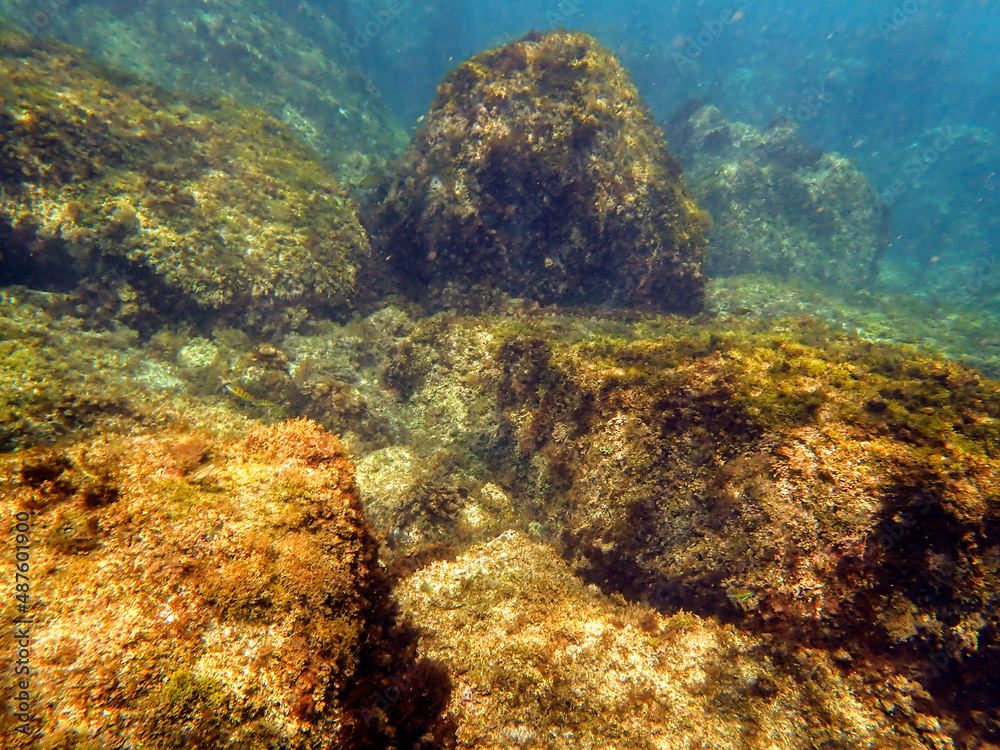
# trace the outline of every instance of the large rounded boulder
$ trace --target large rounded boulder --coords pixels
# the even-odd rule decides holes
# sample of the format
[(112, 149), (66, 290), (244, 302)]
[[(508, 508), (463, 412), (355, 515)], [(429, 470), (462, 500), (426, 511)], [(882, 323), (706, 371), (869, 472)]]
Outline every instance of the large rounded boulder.
[(596, 303), (684, 311), (701, 307), (703, 280), (698, 267), (704, 251), (702, 216), (681, 179), (679, 164), (671, 157), (658, 127), (619, 61), (585, 34), (562, 31), (533, 35), (476, 56), (454, 69), (439, 86), (438, 95), (404, 158), (383, 202), (369, 217), (369, 228), (393, 277), (409, 291), (434, 292), (450, 283), (463, 290), (482, 287), (547, 303), (574, 304)]

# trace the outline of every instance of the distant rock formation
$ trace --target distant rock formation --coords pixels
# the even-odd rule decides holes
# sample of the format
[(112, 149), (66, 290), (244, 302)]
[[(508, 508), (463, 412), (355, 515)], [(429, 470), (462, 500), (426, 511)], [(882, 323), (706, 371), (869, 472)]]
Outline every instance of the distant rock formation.
[(715, 106), (694, 102), (676, 115), (666, 128), (667, 141), (685, 166), (685, 178), (700, 204), (711, 213), (711, 228), (704, 270), (709, 277), (761, 272), (850, 285), (862, 284), (872, 278), (888, 232), (888, 211), (867, 179), (842, 155), (805, 147), (795, 122), (783, 121), (761, 130), (744, 123), (728, 121)]
[(222, 94), (242, 103), (263, 109), (285, 124), (314, 149), (341, 180), (356, 181), (404, 150), (407, 138), (353, 58), (342, 51), (349, 48), (347, 35), (328, 17), (305, 2), (283, 12), (279, 4), (261, 0), (144, 0), (140, 3), (98, 0), (35, 2), (28, 0), (0, 0), (0, 11), (33, 33), (54, 36), (86, 51), (90, 57), (168, 88), (204, 95)]
[(122, 322), (145, 331), (170, 318), (270, 331), (294, 328), (311, 314), (349, 305), (354, 292), (357, 267), (369, 253), (368, 238), (333, 176), (281, 124), (261, 112), (225, 100), (172, 93), (92, 63), (56, 41), (36, 39), (5, 24), (0, 27), (0, 62), (9, 75), (1, 79), (0, 123), (0, 283), (77, 292), (75, 313), (96, 323)]
[(701, 308), (703, 280), (698, 268), (704, 251), (702, 216), (680, 178), (680, 168), (668, 152), (660, 132), (620, 63), (588, 35), (561, 31), (526, 37), (463, 62), (446, 77), (420, 131), (404, 157), (386, 199), (366, 223), (391, 274), (417, 296), (450, 283), (465, 290), (477, 286), (548, 303), (575, 304), (596, 303), (690, 312)]

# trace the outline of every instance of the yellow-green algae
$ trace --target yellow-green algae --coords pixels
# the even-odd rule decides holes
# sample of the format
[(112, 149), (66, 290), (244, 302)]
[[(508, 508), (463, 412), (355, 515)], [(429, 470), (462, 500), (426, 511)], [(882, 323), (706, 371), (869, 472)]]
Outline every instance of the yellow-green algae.
[[(521, 515), (516, 525), (555, 543), (588, 580), (669, 613), (684, 608), (732, 621), (747, 632), (768, 633), (836, 654), (840, 668), (888, 681), (918, 676), (928, 710), (951, 728), (970, 725), (953, 698), (956, 683), (988, 707), (991, 693), (977, 675), (991, 673), (995, 650), (997, 532), (993, 520), (1000, 495), (1000, 386), (972, 370), (919, 350), (859, 340), (811, 319), (690, 321), (660, 317), (614, 320), (540, 311), (495, 319), (440, 316), (417, 323), (394, 349), (402, 357), (385, 365), (394, 383), (407, 382), (402, 413), (421, 414), (426, 424), (411, 423), (408, 444), (445, 460), (398, 461), (384, 474), (366, 468), (372, 512), (405, 569), (447, 555), (441, 542), (458, 548)], [(466, 454), (456, 450), (423, 402), (436, 398), (446, 426), (454, 414), (464, 416)], [(463, 340), (479, 354), (448, 362)], [(499, 487), (505, 501), (489, 504), (490, 486)], [(379, 491), (379, 477), (391, 477), (393, 492)], [(731, 592), (750, 591), (745, 607)], [(453, 491), (462, 499), (454, 509), (446, 500)]]
[(837, 746), (847, 748), (924, 748), (949, 746), (933, 715), (923, 715), (907, 691), (919, 693), (919, 686), (902, 679), (893, 692), (839, 667), (828, 652), (758, 635), (684, 612), (667, 617), (648, 608), (600, 596), (595, 587), (586, 587), (551, 548), (510, 532), (471, 551), (450, 563), (437, 563), (416, 573), (399, 590), (400, 601), (423, 631), (422, 652), (444, 661), (457, 676), (450, 707), (458, 722), (458, 748), (716, 748), (769, 749)]
[(715, 106), (693, 99), (690, 105), (680, 109), (665, 128), (670, 146), (685, 165), (685, 179), (701, 206), (711, 214), (705, 272), (713, 277), (764, 272), (796, 279), (859, 285), (872, 281), (877, 272), (876, 263), (888, 241), (889, 209), (881, 203), (876, 190), (844, 155), (807, 148), (793, 120), (779, 121), (762, 130), (744, 123), (728, 121)]
[[(171, 372), (186, 391), (157, 393), (126, 368), (120, 374), (136, 416), (101, 429), (125, 429), (147, 418), (177, 424), (186, 416), (206, 424), (219, 417), (233, 430), (243, 418), (272, 418), (232, 403), (211, 384), (231, 365), (249, 374), (246, 388), (280, 380), (291, 411), (309, 411), (347, 434), (363, 468), (363, 494), (392, 576), (403, 581), (412, 571), (513, 526), (558, 549), (585, 580), (668, 614), (685, 610), (701, 619), (718, 618), (748, 637), (767, 636), (829, 657), (837, 669), (883, 685), (880, 699), (890, 705), (917, 700), (920, 715), (933, 716), (946, 735), (990, 736), (996, 704), (983, 676), (994, 673), (997, 575), (998, 385), (974, 371), (912, 347), (867, 342), (810, 319), (758, 320), (751, 315), (687, 320), (659, 316), (601, 317), (513, 304), (488, 316), (442, 314), (420, 320), (390, 307), (347, 325), (322, 324), (312, 336), (294, 334), (266, 345), (234, 330), (219, 328), (204, 343), (167, 330), (132, 352), (137, 361), (179, 363)], [(73, 472), (88, 477), (79, 502), (107, 503), (109, 483), (88, 450), (61, 454)], [(191, 499), (225, 491), (208, 472), (198, 482), (165, 480), (159, 490), (177, 514)], [(63, 557), (94, 554), (92, 531), (79, 511), (64, 514)], [(105, 357), (134, 339), (72, 332), (46, 338), (53, 364), (62, 346), (108, 347)], [(219, 588), (215, 595), (252, 621), (267, 609), (267, 582), (251, 591)], [(274, 486), (273, 502), (297, 502), (301, 495), (294, 482)], [(981, 712), (969, 716), (954, 699), (958, 691)], [(336, 394), (345, 409), (326, 412), (327, 394)], [(15, 319), (26, 325), (33, 317), (26, 301)], [(48, 365), (53, 388), (69, 376)], [(189, 345), (206, 355), (179, 357)]]
[(960, 300), (943, 301), (920, 293), (901, 293), (883, 281), (868, 287), (856, 288), (762, 275), (742, 275), (714, 280), (707, 287), (707, 301), (709, 309), (728, 319), (736, 320), (758, 318), (774, 320), (791, 316), (809, 316), (859, 338), (881, 343), (909, 345), (967, 365), (996, 378), (1000, 373), (1000, 310), (995, 306), (967, 306)]
[[(146, 1), (140, 14), (127, 5), (111, 6), (101, 2), (67, 3), (46, 15), (44, 32), (85, 50), (94, 59), (170, 89), (178, 89), (201, 95), (223, 94), (247, 105), (263, 109), (296, 131), (297, 136), (314, 148), (341, 179), (356, 181), (402, 151), (406, 144), (406, 134), (396, 125), (377, 92), (353, 61), (342, 52), (348, 41), (331, 17), (303, 3), (292, 14), (281, 14), (263, 0), (217, 0), (209, 6), (197, 0)], [(23, 0), (3, 0), (0, 10), (27, 29), (37, 25), (39, 7)]]
[(129, 303), (121, 318), (149, 327), (158, 314), (183, 315), (190, 321), (211, 310), (212, 320), (256, 328), (297, 327), (310, 312), (332, 310), (351, 301), (358, 267), (368, 251), (368, 239), (333, 178), (310, 151), (269, 116), (226, 100), (173, 93), (144, 84), (84, 60), (76, 51), (49, 40), (36, 40), (6, 24), (0, 27), (0, 76), (9, 95), (0, 106), (0, 174), (4, 187), (0, 208), (0, 226), (8, 237), (3, 253), (2, 282), (74, 284), (84, 276), (78, 292), (82, 303), (97, 314), (110, 288), (111, 318)]
[(218, 374), (195, 374), (174, 367), (171, 357), (189, 338), (162, 334), (140, 347), (136, 333), (125, 327), (112, 331), (87, 331), (82, 319), (56, 314), (65, 302), (65, 295), (40, 293), (22, 289), (4, 289), (0, 297), (0, 451), (52, 443), (86, 434), (126, 432), (141, 423), (148, 426), (183, 423), (199, 426), (215, 435), (243, 434), (249, 426), (245, 415), (220, 399)]

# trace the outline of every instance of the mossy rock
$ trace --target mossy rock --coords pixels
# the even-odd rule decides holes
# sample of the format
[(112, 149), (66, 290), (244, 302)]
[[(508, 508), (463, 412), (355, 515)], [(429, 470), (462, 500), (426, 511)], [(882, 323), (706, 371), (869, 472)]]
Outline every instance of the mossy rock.
[(148, 329), (169, 318), (229, 324), (252, 329), (294, 329), (312, 313), (347, 309), (354, 295), (357, 268), (369, 251), (367, 238), (348, 200), (311, 150), (297, 142), (281, 124), (264, 114), (223, 99), (191, 97), (158, 89), (84, 60), (77, 51), (49, 40), (37, 40), (4, 25), (0, 43), (3, 85), (13, 94), (0, 105), (0, 118), (8, 124), (0, 133), (0, 236), (3, 240), (2, 284), (18, 283), (50, 290), (77, 290), (78, 313), (108, 324), (110, 318)]
[(404, 608), (427, 635), (421, 647), (459, 672), (465, 690), (453, 695), (460, 747), (493, 748), (524, 747), (625, 748), (742, 748), (746, 750), (793, 750), (824, 747), (861, 748), (886, 747), (914, 750), (951, 746), (935, 717), (908, 706), (907, 697), (852, 671), (839, 669), (830, 653), (757, 634), (684, 611), (667, 617), (644, 606), (606, 597), (580, 581), (550, 547), (533, 542), (521, 534), (509, 532), (449, 562), (438, 562), (416, 573), (400, 590)]
[(689, 312), (701, 308), (703, 280), (698, 269), (704, 250), (702, 218), (648, 110), (617, 59), (586, 34), (561, 31), (524, 38), (476, 56), (451, 71), (442, 83), (425, 121), (403, 159), (387, 197), (366, 221), (397, 287), (427, 299), (446, 283), (467, 290), (476, 286), (546, 303), (633, 306)]
[(44, 8), (26, 0), (2, 0), (0, 10), (25, 29), (55, 37), (85, 51), (91, 58), (172, 90), (181, 90), (200, 96), (222, 94), (248, 106), (262, 109), (294, 130), (297, 136), (316, 150), (338, 178), (355, 182), (403, 151), (408, 139), (352, 57), (343, 53), (349, 46), (345, 31), (334, 22), (332, 15), (305, 3), (285, 12), (264, 0), (217, 0), (209, 8), (197, 0), (145, 0), (139, 13), (132, 3), (90, 1), (49, 5)]
[(752, 273), (770, 273), (790, 278), (855, 286), (871, 282), (877, 273), (877, 263), (888, 243), (891, 217), (889, 208), (883, 205), (874, 188), (852, 162), (842, 155), (807, 147), (794, 121), (781, 121), (761, 130), (741, 122), (729, 121), (716, 107), (697, 101), (679, 111), (666, 128), (669, 143), (686, 167), (685, 177), (700, 206), (707, 210), (709, 248), (703, 270), (712, 277)]
[[(7, 518), (27, 518), (32, 570), (47, 572), (32, 580), (31, 599), (33, 733), (25, 747), (80, 747), (89, 742), (147, 750), (173, 748), (409, 748), (422, 735), (430, 747), (447, 747), (449, 728), (439, 715), (450, 686), (442, 671), (414, 659), (414, 633), (398, 622), (376, 554), (377, 544), (362, 513), (351, 462), (338, 440), (306, 419), (257, 428), (239, 442), (219, 442), (192, 432), (100, 439), (58, 449), (0, 456), (1, 505)], [(402, 675), (414, 685), (414, 695), (384, 703), (377, 696)], [(0, 685), (5, 701), (16, 692), (11, 673)], [(3, 714), (0, 730), (12, 737), (14, 716)]]
[[(585, 341), (569, 340), (565, 323), (525, 325), (499, 346), (496, 357), (498, 409), (509, 452), (506, 463), (519, 469), (506, 475), (513, 491), (563, 545), (585, 580), (670, 613), (683, 608), (804, 644), (845, 649), (857, 669), (889, 664), (900, 673), (914, 673), (945, 713), (958, 721), (967, 699), (996, 711), (996, 702), (984, 676), (1000, 668), (998, 573), (1000, 565), (1000, 385), (958, 365), (908, 349), (861, 342), (808, 320), (729, 325), (729, 330), (652, 319), (644, 324), (593, 326)], [(953, 703), (958, 684), (965, 697)]]

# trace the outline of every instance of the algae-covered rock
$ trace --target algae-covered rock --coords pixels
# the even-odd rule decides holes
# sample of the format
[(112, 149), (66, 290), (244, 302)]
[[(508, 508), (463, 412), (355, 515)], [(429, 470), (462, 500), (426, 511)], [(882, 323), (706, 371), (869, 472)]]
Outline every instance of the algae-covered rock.
[(344, 32), (321, 10), (303, 2), (292, 10), (261, 0), (214, 0), (210, 3), (193, 0), (145, 0), (140, 5), (94, 1), (37, 3), (26, 0), (0, 0), (0, 10), (34, 33), (54, 36), (83, 49), (94, 59), (159, 85), (202, 95), (223, 94), (245, 104), (263, 109), (295, 131), (297, 136), (314, 148), (341, 179), (359, 179), (406, 148), (406, 137), (383, 104), (378, 93), (353, 62), (341, 52), (347, 40)]
[(893, 705), (882, 685), (867, 683), (862, 675), (842, 670), (828, 651), (798, 646), (683, 612), (668, 616), (600, 596), (594, 587), (586, 587), (550, 548), (510, 532), (448, 563), (439, 562), (413, 575), (398, 592), (404, 607), (423, 631), (422, 650), (446, 664), (457, 676), (449, 710), (456, 719), (459, 748), (545, 747), (550, 748), (739, 748), (743, 750), (820, 747), (865, 748), (878, 747), (915, 748), (944, 747), (947, 740), (932, 717)]
[[(963, 730), (982, 737), (995, 730), (996, 703), (985, 676), (997, 669), (996, 518), (1000, 492), (1000, 386), (979, 374), (909, 347), (865, 342), (809, 319), (755, 320), (733, 314), (722, 320), (689, 322), (663, 317), (604, 319), (536, 310), (492, 319), (443, 314), (384, 329), (382, 384), (399, 394), (394, 417), (407, 423), (398, 444), (367, 453), (359, 461), (360, 483), (373, 521), (385, 540), (388, 569), (401, 578), (434, 560), (452, 559), (470, 544), (511, 526), (558, 549), (586, 581), (669, 614), (686, 611), (728, 622), (743, 636), (769, 634), (825, 663), (844, 677), (886, 685), (877, 697), (896, 714), (902, 732), (932, 726), (943, 748)], [(775, 282), (760, 291), (779, 308), (831, 304)], [(963, 716), (963, 701), (982, 706), (981, 726)], [(461, 607), (465, 590), (459, 586), (439, 608)], [(510, 665), (508, 679), (522, 680), (526, 670)], [(364, 381), (364, 358), (354, 368)], [(471, 655), (456, 671), (477, 662)]]
[[(452, 559), (470, 543), (512, 526), (559, 549), (586, 581), (669, 614), (683, 610), (729, 622), (743, 634), (765, 634), (833, 661), (835, 669), (886, 686), (879, 699), (899, 713), (901, 727), (939, 726), (951, 738), (966, 730), (982, 737), (995, 730), (996, 701), (985, 677), (999, 668), (997, 642), (996, 519), (1000, 500), (1000, 386), (975, 372), (908, 347), (876, 344), (845, 335), (811, 319), (686, 321), (656, 316), (620, 320), (536, 311), (490, 319), (443, 314), (386, 329), (382, 384), (399, 394), (394, 416), (408, 426), (398, 443), (360, 458), (363, 494), (386, 545), (390, 571), (403, 578), (432, 560)], [(772, 298), (788, 293), (791, 307), (810, 299), (774, 284), (766, 288)], [(982, 707), (981, 726), (962, 715), (968, 701)], [(461, 606), (462, 588), (441, 609)]]
[(3, 188), (0, 200), (0, 284), (19, 283), (46, 288), (78, 289), (84, 315), (104, 304), (126, 321), (150, 326), (153, 315), (183, 316), (191, 323), (209, 314), (212, 322), (256, 328), (289, 328), (299, 324), (311, 313), (345, 307), (354, 295), (357, 267), (368, 252), (367, 237), (331, 175), (277, 122), (261, 112), (240, 108), (228, 100), (194, 99), (133, 81), (83, 60), (75, 51), (51, 41), (39, 41), (7, 26), (0, 27), (0, 85), (5, 93), (0, 108), (0, 176)]
[(555, 32), (531, 36), (478, 55), (451, 71), (441, 85), (424, 123), (402, 161), (389, 193), (368, 224), (386, 263), (402, 287), (420, 296), (428, 283), (433, 291), (450, 282), (465, 290), (475, 285), (547, 303), (606, 303), (685, 311), (701, 308), (703, 280), (698, 270), (704, 247), (701, 216), (680, 177), (680, 167), (668, 153), (661, 134), (618, 60), (583, 33)]
[[(777, 633), (803, 644), (837, 646), (857, 671), (891, 663), (899, 673), (916, 674), (943, 716), (972, 700), (995, 718), (996, 704), (985, 677), (1000, 667), (998, 572), (1000, 497), (1000, 386), (954, 364), (838, 336), (810, 322), (776, 328), (771, 321), (755, 331), (610, 326), (606, 334), (575, 342), (540, 328), (509, 340), (497, 356), (502, 423), (520, 460), (521, 475), (511, 486), (527, 507), (544, 509), (538, 519), (562, 543), (586, 580), (670, 612), (682, 608), (734, 619), (750, 630)], [(958, 684), (965, 693), (953, 705)]]
[[(707, 721), (723, 746), (759, 702), (763, 727), (792, 723), (800, 746), (880, 746), (850, 734), (843, 714), (852, 704), (861, 718), (858, 737), (882, 731), (879, 710), (891, 715), (898, 736), (885, 746), (921, 743), (943, 749), (984, 744), (1000, 730), (992, 677), (998, 671), (997, 524), (1000, 503), (1000, 386), (979, 374), (908, 346), (882, 345), (843, 334), (813, 319), (756, 318), (806, 309), (826, 318), (834, 299), (757, 277), (716, 287), (730, 313), (717, 319), (641, 315), (598, 317), (511, 304), (490, 318), (447, 313), (417, 319), (389, 307), (364, 319), (289, 335), (272, 345), (221, 327), (193, 338), (189, 331), (164, 331), (141, 343), (129, 331), (86, 333), (73, 318), (54, 320), (40, 300), (61, 297), (4, 290), (0, 328), (0, 436), (7, 447), (60, 437), (74, 443), (3, 458), (7, 478), (0, 495), (51, 482), (64, 500), (47, 500), (40, 513), (47, 541), (63, 549), (55, 573), (77, 558), (105, 554), (104, 514), (119, 513), (113, 495), (129, 495), (119, 467), (146, 444), (178, 454), (179, 473), (163, 470), (152, 448), (141, 455), (151, 500), (189, 531), (193, 522), (184, 512), (189, 496), (202, 521), (197, 542), (214, 554), (231, 487), (211, 478), (215, 471), (236, 472), (237, 443), (206, 435), (284, 414), (311, 413), (342, 430), (358, 453), (362, 497), (381, 543), (388, 576), (402, 582), (409, 609), (438, 634), (426, 652), (473, 655), (452, 662), (455, 717), (477, 705), (465, 742), (546, 745), (530, 718), (546, 710), (545, 730), (637, 737), (644, 731), (614, 685), (588, 687), (567, 698), (564, 684), (543, 675), (574, 664), (561, 636), (539, 656), (536, 643), (519, 640), (517, 614), (576, 623), (565, 611), (538, 607), (516, 594), (531, 578), (466, 581), (431, 561), (454, 560), (471, 545), (515, 527), (543, 545), (524, 545), (547, 574), (566, 559), (581, 579), (657, 612), (619, 608), (615, 617), (643, 628), (672, 621), (698, 643), (690, 670), (712, 697)], [(402, 726), (364, 712), (371, 706), (421, 711), (409, 699), (422, 694), (445, 698), (423, 670), (392, 666), (381, 687), (366, 682), (356, 704), (361, 725)], [(691, 730), (658, 718), (677, 705), (679, 716), (701, 716), (702, 706), (649, 672), (635, 698), (664, 730), (661, 746)], [(646, 665), (652, 645), (610, 634), (607, 660), (581, 656), (610, 675), (632, 651)], [(272, 455), (247, 461), (283, 482), (286, 460)], [(574, 707), (616, 708), (625, 717), (617, 728)], [(283, 502), (296, 487), (261, 484), (260, 503)], [(160, 676), (184, 696), (203, 689), (173, 671)], [(271, 407), (248, 403), (220, 387), (220, 376)], [(270, 505), (247, 523), (270, 539)], [(604, 633), (610, 620), (586, 614), (580, 630)], [(131, 430), (136, 435), (173, 424), (174, 433), (124, 439), (113, 436)], [(494, 638), (514, 601), (512, 635)], [(948, 317), (955, 331), (984, 322)], [(562, 586), (554, 577), (542, 587), (554, 599)], [(588, 601), (605, 612), (609, 605), (592, 589)], [(883, 303), (902, 316), (909, 308), (889, 297)], [(58, 511), (68, 522), (49, 537)], [(530, 696), (511, 709), (506, 696)]]
[(686, 179), (699, 204), (710, 213), (709, 250), (703, 267), (710, 277), (760, 272), (821, 281), (838, 282), (851, 287), (873, 279), (877, 261), (888, 239), (888, 211), (869, 182), (848, 159), (837, 153), (826, 154), (805, 146), (794, 122), (782, 121), (762, 130), (740, 122), (729, 122), (715, 106), (696, 103), (679, 111), (666, 130), (669, 143), (686, 167)]
[[(42, 449), (0, 457), (4, 533), (13, 540), (15, 522), (28, 552), (30, 591), (21, 614), (31, 620), (30, 683), (33, 747), (222, 748), (400, 748), (445, 746), (449, 729), (438, 718), (448, 695), (448, 679), (430, 663), (413, 660), (413, 635), (396, 621), (371, 534), (355, 490), (353, 465), (336, 438), (302, 419), (255, 429), (241, 441), (222, 443), (188, 432), (96, 439), (61, 449)], [(378, 701), (379, 691), (402, 676), (417, 687), (414, 695), (391, 704)], [(0, 688), (6, 705), (17, 691), (13, 671), (6, 671)], [(5, 711), (0, 726), (6, 738), (22, 723)], [(2, 570), (13, 580), (13, 557), (5, 555)], [(14, 649), (9, 627), (1, 639), (8, 654)]]

